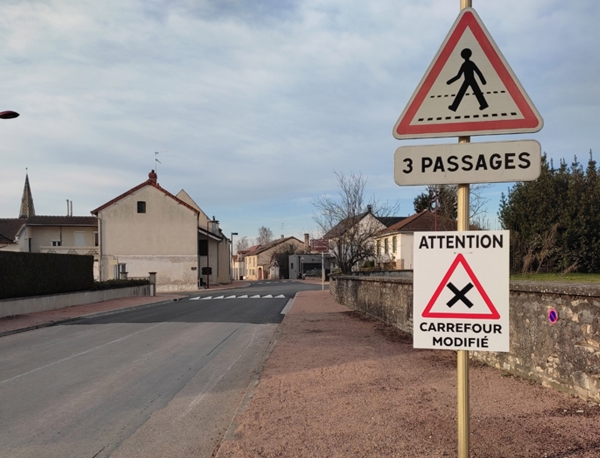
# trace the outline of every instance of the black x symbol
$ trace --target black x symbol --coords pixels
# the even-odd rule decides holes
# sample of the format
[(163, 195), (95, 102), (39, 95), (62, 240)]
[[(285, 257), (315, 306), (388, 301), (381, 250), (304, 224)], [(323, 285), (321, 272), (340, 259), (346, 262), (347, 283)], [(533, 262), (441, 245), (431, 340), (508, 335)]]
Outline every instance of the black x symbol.
[(459, 291), (452, 283), (448, 283), (447, 286), (456, 296), (447, 302), (448, 307), (451, 307), (459, 300), (463, 301), (466, 306), (470, 308), (474, 305), (470, 300), (465, 297), (466, 293), (475, 286), (471, 283), (468, 283), (463, 289)]

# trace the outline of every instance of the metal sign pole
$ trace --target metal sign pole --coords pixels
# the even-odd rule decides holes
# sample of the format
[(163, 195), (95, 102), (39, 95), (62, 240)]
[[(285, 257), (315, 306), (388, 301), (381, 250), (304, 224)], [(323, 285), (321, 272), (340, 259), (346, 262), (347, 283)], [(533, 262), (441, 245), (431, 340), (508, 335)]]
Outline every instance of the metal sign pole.
[[(457, 353), (457, 387), (458, 421), (458, 458), (469, 458), (470, 454), (470, 404), (469, 361), (469, 352), (465, 350), (459, 350)], [(469, 231), (469, 199), (470, 189), (469, 184), (458, 184), (457, 207), (457, 231)], [(460, 9), (472, 7), (472, 0), (460, 0)], [(459, 143), (470, 143), (470, 137), (459, 137)]]

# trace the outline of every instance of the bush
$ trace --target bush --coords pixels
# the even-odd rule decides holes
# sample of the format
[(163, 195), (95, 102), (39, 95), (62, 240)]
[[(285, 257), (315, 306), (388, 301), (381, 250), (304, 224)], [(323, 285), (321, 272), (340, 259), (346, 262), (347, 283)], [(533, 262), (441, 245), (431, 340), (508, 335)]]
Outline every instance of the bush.
[(95, 282), (91, 290), (95, 291), (98, 290), (103, 290), (123, 288), (130, 287), (141, 286), (150, 284), (149, 279), (114, 279), (100, 282)]

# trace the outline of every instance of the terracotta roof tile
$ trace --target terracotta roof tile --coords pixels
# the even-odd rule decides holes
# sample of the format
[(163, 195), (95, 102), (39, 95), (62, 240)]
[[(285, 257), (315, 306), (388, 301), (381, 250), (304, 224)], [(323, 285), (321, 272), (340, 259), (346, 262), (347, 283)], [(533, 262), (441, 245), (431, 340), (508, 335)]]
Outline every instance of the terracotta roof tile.
[[(419, 213), (412, 215), (389, 227), (378, 232), (375, 236), (382, 236), (388, 234), (399, 232), (407, 232), (434, 231), (436, 228), (436, 216), (431, 212), (427, 210), (424, 210)], [(437, 217), (437, 230), (446, 231), (456, 230), (456, 221), (450, 219), (439, 215)]]

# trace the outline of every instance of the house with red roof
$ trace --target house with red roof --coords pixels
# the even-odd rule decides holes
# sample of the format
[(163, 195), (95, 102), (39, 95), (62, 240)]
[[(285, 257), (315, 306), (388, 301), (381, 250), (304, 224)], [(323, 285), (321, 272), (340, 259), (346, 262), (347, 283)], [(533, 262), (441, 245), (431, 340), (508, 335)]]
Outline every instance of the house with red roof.
[(376, 253), (377, 263), (382, 267), (386, 267), (394, 269), (413, 269), (413, 251), (414, 233), (424, 231), (451, 231), (456, 230), (456, 221), (449, 218), (438, 215), (428, 210), (425, 210), (403, 219), (395, 224), (381, 230), (375, 234)]
[(161, 187), (154, 170), (149, 173), (147, 180), (114, 198), (92, 211), (97, 218), (100, 243), (100, 278), (104, 280), (122, 277), (147, 277), (149, 272), (156, 272), (157, 291), (193, 290), (205, 284), (230, 283), (229, 241), (219, 228), (219, 222), (205, 214), (184, 190), (175, 195)]

